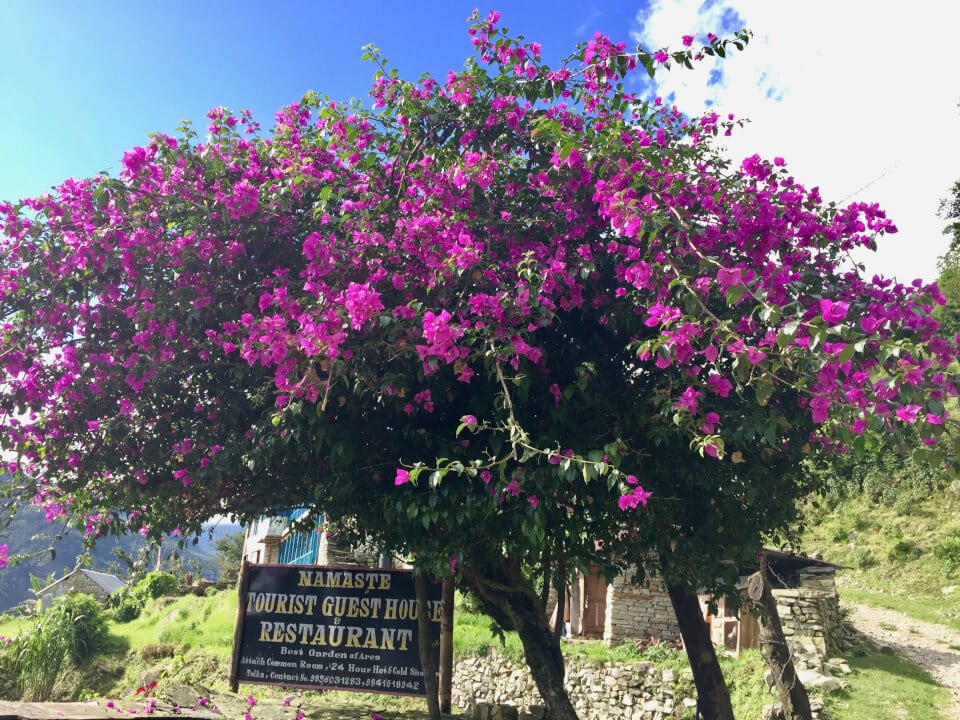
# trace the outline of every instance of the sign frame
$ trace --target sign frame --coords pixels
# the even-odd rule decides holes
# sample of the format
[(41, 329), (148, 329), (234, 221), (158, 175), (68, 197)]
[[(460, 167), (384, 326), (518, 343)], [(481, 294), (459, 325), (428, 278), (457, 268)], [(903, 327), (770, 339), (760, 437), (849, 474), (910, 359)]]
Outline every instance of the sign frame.
[[(239, 682), (320, 690), (340, 690), (419, 697), (427, 696), (419, 652), (418, 614), (412, 570), (342, 565), (323, 566), (244, 562), (241, 569), (229, 685), (236, 691)], [(428, 583), (428, 606), (432, 651), (438, 657), (442, 613), (441, 584)]]

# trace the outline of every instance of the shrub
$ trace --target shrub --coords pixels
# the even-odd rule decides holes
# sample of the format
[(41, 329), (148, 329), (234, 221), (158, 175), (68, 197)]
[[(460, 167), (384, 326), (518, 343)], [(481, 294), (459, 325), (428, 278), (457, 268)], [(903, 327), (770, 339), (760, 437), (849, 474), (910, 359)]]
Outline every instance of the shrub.
[(940, 562), (943, 573), (947, 576), (952, 576), (957, 569), (960, 568), (960, 536), (952, 535), (943, 538), (933, 549), (933, 554)]
[(162, 571), (153, 571), (148, 573), (145, 577), (134, 585), (134, 594), (140, 595), (147, 599), (154, 599), (162, 596), (171, 594), (179, 588), (179, 582), (174, 574)]
[(50, 699), (58, 681), (65, 671), (73, 642), (73, 623), (63, 614), (58, 612), (58, 608), (54, 608), (42, 616), (34, 631), (25, 633), (18, 638), (13, 647), (14, 656), (13, 671), (18, 691), (22, 694), (22, 699), (30, 701), (42, 701)]
[(915, 542), (907, 540), (901, 540), (894, 545), (888, 552), (888, 557), (891, 561), (898, 562), (906, 562), (920, 557), (922, 552)]
[(853, 552), (852, 559), (852, 563), (855, 568), (860, 569), (865, 569), (874, 566), (876, 562), (872, 554), (868, 549), (858, 548)]
[(127, 623), (139, 617), (143, 606), (141, 601), (137, 598), (129, 594), (124, 594), (115, 601), (115, 605), (112, 611), (112, 619), (118, 623)]
[(19, 699), (18, 675), (15, 666), (16, 656), (15, 652), (17, 647), (11, 639), (0, 637), (0, 699), (11, 700)]
[(66, 596), (51, 610), (51, 614), (60, 614), (63, 624), (72, 626), (70, 656), (76, 662), (82, 662), (100, 651), (106, 643), (108, 632), (107, 618), (101, 603), (91, 596), (81, 593), (71, 593)]
[(179, 646), (174, 644), (166, 643), (150, 643), (142, 647), (140, 651), (140, 656), (142, 660), (149, 662), (164, 658), (171, 658), (175, 656), (179, 650)]

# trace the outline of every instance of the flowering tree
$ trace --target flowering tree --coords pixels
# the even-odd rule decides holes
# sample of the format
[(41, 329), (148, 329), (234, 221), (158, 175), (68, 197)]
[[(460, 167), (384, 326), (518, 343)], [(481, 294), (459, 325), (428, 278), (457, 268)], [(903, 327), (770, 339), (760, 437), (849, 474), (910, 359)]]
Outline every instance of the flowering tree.
[(911, 424), (931, 446), (941, 432), (956, 346), (937, 337), (929, 308), (942, 300), (936, 287), (865, 279), (846, 254), (895, 229), (877, 207), (863, 203), (837, 208), (789, 176), (782, 159), (727, 162), (714, 145), (734, 124), (713, 114), (695, 119), (627, 93), (631, 79), (741, 47), (748, 37), (684, 39), (680, 51), (630, 51), (598, 34), (555, 69), (542, 62), (539, 45), (510, 37), (493, 14), (470, 25), (477, 56), (442, 80), (401, 81), (377, 54), (372, 106), (336, 104), (313, 94), (277, 113), (274, 131), (264, 137), (250, 115), (213, 110), (205, 141), (186, 128), (125, 154), (120, 177), (65, 182), (53, 195), (0, 206), (2, 443), (17, 479), (6, 491), (80, 523), (92, 537), (109, 532), (194, 532), (214, 512), (250, 519), (268, 509), (303, 503), (347, 520), (344, 528), (416, 556), (418, 566), (462, 578), (494, 616), (518, 629), (543, 697), (556, 718), (576, 717), (562, 687), (562, 659), (535, 586), (593, 561), (611, 573), (621, 560), (659, 558), (658, 568), (678, 594), (723, 584), (721, 560), (744, 557), (792, 519), (803, 457), (824, 450), (864, 449), (870, 436)]

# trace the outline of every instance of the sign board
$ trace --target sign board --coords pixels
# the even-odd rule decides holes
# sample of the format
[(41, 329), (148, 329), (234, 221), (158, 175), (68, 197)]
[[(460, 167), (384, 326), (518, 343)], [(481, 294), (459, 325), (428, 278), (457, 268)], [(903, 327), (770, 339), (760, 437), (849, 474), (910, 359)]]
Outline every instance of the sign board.
[[(355, 567), (329, 567), (290, 565), (249, 565), (247, 582), (241, 584), (233, 664), (235, 681), (317, 689), (334, 689), (422, 696), (426, 694), (419, 654), (417, 605), (412, 571)], [(432, 645), (439, 646), (441, 610), (441, 585), (430, 583), (428, 602)]]

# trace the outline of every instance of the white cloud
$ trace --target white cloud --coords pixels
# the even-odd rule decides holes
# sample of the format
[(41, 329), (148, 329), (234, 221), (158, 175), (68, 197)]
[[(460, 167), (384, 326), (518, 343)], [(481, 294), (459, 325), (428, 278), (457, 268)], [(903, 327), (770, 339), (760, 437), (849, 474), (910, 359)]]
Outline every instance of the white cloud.
[(710, 101), (720, 110), (752, 121), (727, 142), (736, 158), (758, 152), (765, 157), (784, 156), (797, 179), (808, 185), (819, 185), (826, 199), (878, 202), (899, 227), (900, 233), (881, 240), (880, 252), (864, 257), (868, 270), (908, 281), (915, 277), (936, 278), (936, 258), (947, 248), (936, 208), (960, 173), (960, 79), (949, 36), (960, 24), (960, 5), (919, 1), (910, 5), (855, 2), (784, 3), (767, 0), (719, 0), (704, 3), (681, 0), (657, 0), (639, 12), (633, 38), (648, 47), (679, 46), (682, 34), (714, 32), (737, 16), (755, 33), (749, 48), (722, 63), (723, 82), (708, 87), (706, 72), (670, 71), (659, 91), (663, 94), (675, 93), (679, 108), (696, 115)]

